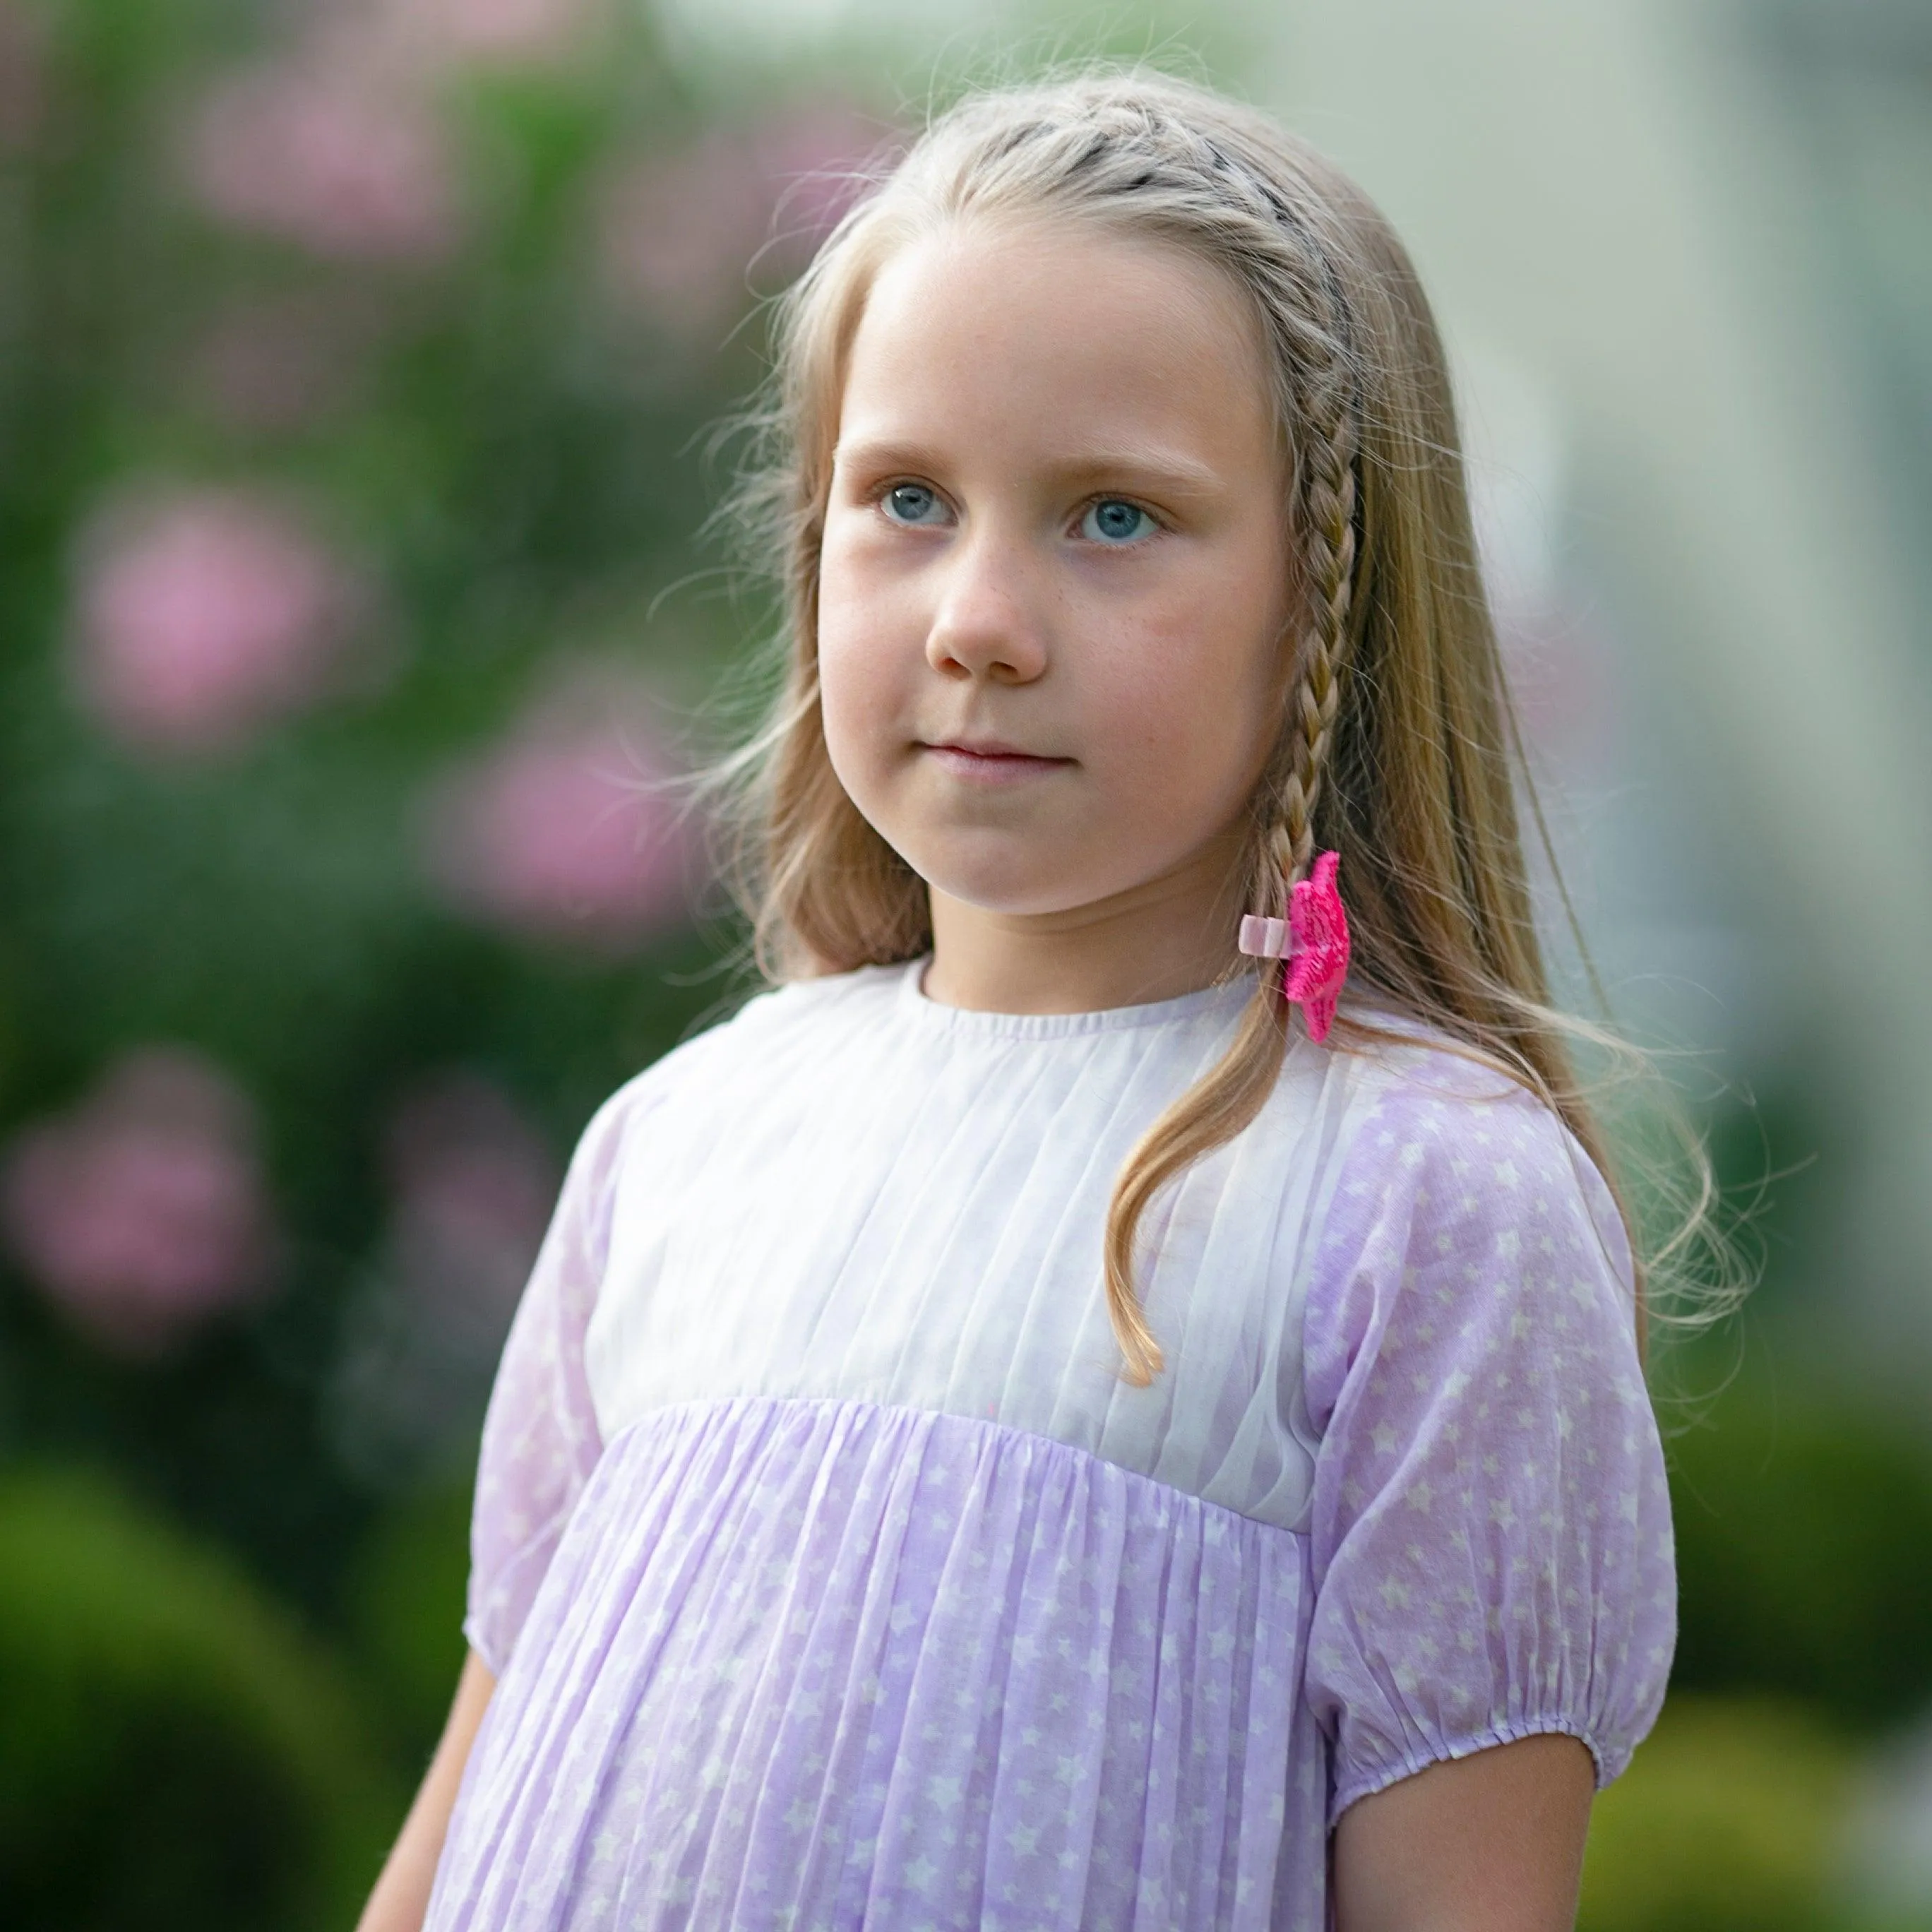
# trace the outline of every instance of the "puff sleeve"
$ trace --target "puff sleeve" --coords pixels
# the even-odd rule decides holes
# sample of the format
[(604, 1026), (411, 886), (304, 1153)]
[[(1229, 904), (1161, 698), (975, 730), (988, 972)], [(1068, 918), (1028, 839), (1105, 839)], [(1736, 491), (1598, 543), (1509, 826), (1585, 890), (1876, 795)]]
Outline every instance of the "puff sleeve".
[(584, 1366), (584, 1342), (608, 1255), (614, 1194), (627, 1109), (628, 1088), (606, 1102), (581, 1136), (502, 1350), (483, 1426), (472, 1517), (471, 1561), (464, 1634), (494, 1674), (502, 1674), (564, 1528), (603, 1448)]
[(1636, 1349), (1630, 1252), (1603, 1178), (1557, 1118), (1526, 1091), (1477, 1095), (1401, 1086), (1378, 1102), (1350, 1148), (1326, 1221), (1306, 1309), (1304, 1360), (1310, 1422), (1318, 1432), (1310, 1543), (1315, 1589), (1305, 1692), (1331, 1747), (1330, 1824), (1351, 1802), (1438, 1761), (1543, 1732), (1574, 1734), (1592, 1750), (1600, 1786), (1619, 1773), (1660, 1709), (1676, 1639), (1675, 1570), (1664, 1462)]

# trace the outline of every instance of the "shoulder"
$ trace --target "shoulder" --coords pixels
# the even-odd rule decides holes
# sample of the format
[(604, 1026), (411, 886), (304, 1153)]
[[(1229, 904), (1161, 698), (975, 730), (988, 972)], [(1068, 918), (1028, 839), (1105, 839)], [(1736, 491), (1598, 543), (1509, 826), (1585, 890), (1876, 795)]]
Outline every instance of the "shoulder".
[(1406, 1027), (1403, 1041), (1350, 1057), (1351, 1101), (1334, 1156), (1332, 1186), (1322, 1222), (1315, 1271), (1332, 1284), (1343, 1277), (1382, 1277), (1394, 1285), (1432, 1276), (1438, 1296), (1480, 1280), (1492, 1294), (1508, 1280), (1563, 1280), (1579, 1296), (1628, 1310), (1634, 1291), (1634, 1260), (1622, 1214), (1605, 1176), (1559, 1112), (1502, 1069), (1473, 1057), (1456, 1043)]
[(1413, 1364), (1444, 1349), (1456, 1356), (1442, 1372), (1461, 1386), (1477, 1364), (1508, 1360), (1526, 1348), (1568, 1364), (1579, 1384), (1600, 1381), (1634, 1401), (1640, 1388), (1634, 1258), (1620, 1211), (1603, 1175), (1558, 1112), (1508, 1075), (1444, 1048), (1426, 1046), (1369, 1069), (1313, 1253), (1304, 1317), (1304, 1370), (1311, 1415), (1331, 1412), (1349, 1379), (1402, 1357)]
[(1559, 1112), (1504, 1069), (1477, 1057), (1457, 1043), (1419, 1028), (1405, 1026), (1400, 1044), (1376, 1046), (1352, 1071), (1351, 1128), (1338, 1152), (1342, 1193), (1393, 1196), (1440, 1219), (1490, 1211), (1509, 1214), (1568, 1206), (1622, 1232), (1622, 1220), (1604, 1175)]

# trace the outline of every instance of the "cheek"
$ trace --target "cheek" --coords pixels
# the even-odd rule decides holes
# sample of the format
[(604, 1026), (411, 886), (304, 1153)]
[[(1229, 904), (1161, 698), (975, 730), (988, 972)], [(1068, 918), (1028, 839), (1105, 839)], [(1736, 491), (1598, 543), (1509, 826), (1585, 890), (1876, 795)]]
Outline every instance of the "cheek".
[(820, 624), (819, 672), (821, 717), (826, 748), (836, 773), (855, 799), (866, 791), (872, 748), (879, 735), (877, 680), (868, 676), (862, 657), (848, 649), (839, 633)]
[(829, 544), (822, 559), (818, 600), (818, 650), (821, 710), (827, 747), (838, 777), (855, 795), (885, 751), (900, 706), (903, 676), (889, 612), (850, 559)]
[(1164, 830), (1190, 843), (1206, 835), (1237, 810), (1253, 781), (1245, 739), (1232, 730), (1223, 692), (1208, 703), (1192, 680), (1153, 680), (1109, 694), (1107, 738), (1113, 748), (1108, 791), (1117, 800), (1122, 821)]
[(1173, 615), (1172, 622), (1138, 639), (1138, 648), (1123, 653), (1093, 692), (1093, 702), (1106, 718), (1106, 740), (1116, 748), (1117, 776), (1150, 809), (1196, 820), (1223, 818), (1244, 807), (1277, 736), (1280, 718), (1280, 658), (1270, 614), (1246, 600), (1207, 596)]

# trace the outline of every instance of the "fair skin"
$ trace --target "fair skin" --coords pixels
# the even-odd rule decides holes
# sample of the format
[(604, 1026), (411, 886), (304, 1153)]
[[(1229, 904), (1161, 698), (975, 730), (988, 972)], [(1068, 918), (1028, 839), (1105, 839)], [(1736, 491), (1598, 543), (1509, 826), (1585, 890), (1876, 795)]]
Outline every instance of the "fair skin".
[(926, 990), (945, 1004), (991, 1010), (1066, 1012), (1158, 999), (1210, 982), (1227, 965), (1238, 908), (1228, 896), (1246, 805), (1274, 740), (1290, 662), (1275, 644), (1288, 620), (1288, 555), (1271, 418), (1253, 405), (1262, 350), (1234, 292), (1184, 260), (1053, 230), (948, 228), (896, 256), (873, 287), (850, 352), (822, 544), (818, 636), (825, 737), (835, 771), (861, 812), (929, 885), (935, 947)]
[[(934, 939), (928, 995), (959, 1007), (1022, 1013), (1087, 1011), (1166, 998), (1211, 983), (1231, 960), (1229, 880), (1286, 692), (1292, 556), (1258, 330), (1235, 291), (1214, 272), (1168, 247), (1054, 227), (975, 224), (948, 227), (896, 255), (872, 291), (850, 352), (822, 548), (819, 643), (825, 736), (836, 771), (861, 812), (929, 886)], [(1338, 1932), (1566, 1932), (1572, 1926), (1594, 1774), (1582, 1744), (1555, 1735), (1530, 1738), (1433, 1766), (1351, 1806), (1331, 1841)], [(418, 1932), (462, 1768), (492, 1685), (472, 1654), (446, 1736), (358, 1932)]]

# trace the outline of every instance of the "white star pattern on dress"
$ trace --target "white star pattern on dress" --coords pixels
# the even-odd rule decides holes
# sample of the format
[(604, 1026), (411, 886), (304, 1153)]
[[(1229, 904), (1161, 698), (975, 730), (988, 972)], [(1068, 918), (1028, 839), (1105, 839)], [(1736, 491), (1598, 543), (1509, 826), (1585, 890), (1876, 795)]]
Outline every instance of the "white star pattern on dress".
[[(1202, 1163), (1154, 1216), (1148, 1310), (1170, 1370), (1149, 1392), (1120, 1388), (1101, 1325), (1055, 1358), (1042, 1403), (1022, 1378), (1023, 1348), (1098, 1289), (1087, 1262), (1117, 1156), (1163, 1089), (1146, 1074), (1163, 1031), (1072, 1028), (1046, 1052), (1039, 1040), (914, 1013), (904, 1036), (860, 1030), (812, 1063), (753, 1010), (654, 1068), (586, 1132), (500, 1370), (479, 1469), (469, 1632), (500, 1677), (426, 1932), (772, 1932), (877, 1922), (950, 1932), (1108, 1932), (1142, 1914), (1167, 1932), (1320, 1932), (1330, 1812), (1428, 1762), (1542, 1729), (1580, 1735), (1612, 1772), (1648, 1725), (1670, 1661), (1672, 1597), (1667, 1499), (1630, 1333), (1628, 1286), (1608, 1196), (1552, 1118), (1528, 1096), (1431, 1058), (1416, 1082), (1298, 1048), (1252, 1142)], [(766, 1173), (826, 1156), (815, 1188), (740, 1192), (736, 1216), (700, 1224), (686, 1207), (761, 1134)], [(813, 1280), (852, 1282), (862, 1319), (788, 1301)], [(1298, 1139), (1327, 1092), (1361, 1079), (1340, 1127)], [(779, 1138), (794, 1066), (809, 1065), (809, 1129)], [(764, 1011), (824, 1010), (846, 993), (821, 984)], [(1103, 1432), (1146, 1412), (1144, 1451)], [(1186, 1066), (1211, 1064), (1215, 1036), (1190, 1034)], [(656, 1300), (599, 1296), (650, 1275)], [(817, 1252), (820, 1276), (793, 1275), (788, 1257)]]

